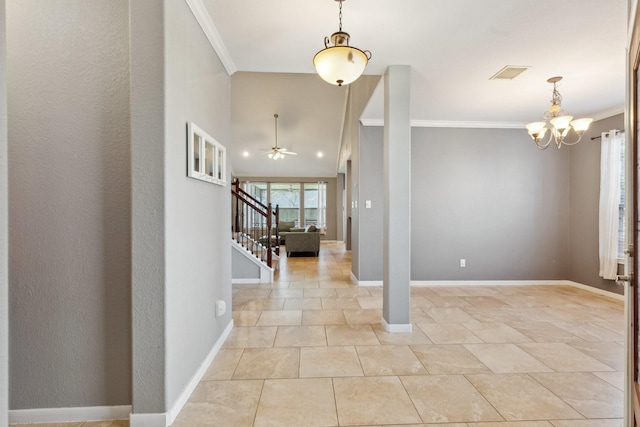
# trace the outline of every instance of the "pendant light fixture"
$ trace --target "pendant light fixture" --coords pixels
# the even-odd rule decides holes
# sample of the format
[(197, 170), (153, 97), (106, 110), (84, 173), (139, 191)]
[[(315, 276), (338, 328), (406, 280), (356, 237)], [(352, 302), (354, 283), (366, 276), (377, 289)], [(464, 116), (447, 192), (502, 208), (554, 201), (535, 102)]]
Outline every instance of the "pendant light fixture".
[[(371, 52), (367, 50), (364, 51), (349, 45), (350, 34), (342, 31), (342, 4), (344, 0), (334, 0), (339, 2), (339, 30), (331, 35), (331, 38), (325, 37), (325, 48), (317, 53), (313, 60), (316, 70), (320, 77), (329, 83), (335, 85), (340, 86), (349, 84), (358, 79), (363, 72), (368, 62), (371, 58)], [(333, 42), (333, 46), (328, 45)]]
[[(575, 119), (563, 110), (561, 104), (562, 98), (557, 89), (557, 83), (563, 79), (560, 75), (549, 79), (546, 81), (553, 84), (553, 93), (551, 102), (551, 106), (542, 116), (543, 121), (530, 123), (526, 125), (529, 134), (535, 142), (539, 149), (546, 149), (550, 144), (553, 139), (558, 149), (563, 145), (574, 145), (579, 142), (584, 132), (587, 130), (593, 119), (589, 118)], [(564, 140), (572, 128), (577, 135), (577, 139), (570, 141)], [(550, 129), (549, 139), (544, 143), (543, 140), (546, 133)]]

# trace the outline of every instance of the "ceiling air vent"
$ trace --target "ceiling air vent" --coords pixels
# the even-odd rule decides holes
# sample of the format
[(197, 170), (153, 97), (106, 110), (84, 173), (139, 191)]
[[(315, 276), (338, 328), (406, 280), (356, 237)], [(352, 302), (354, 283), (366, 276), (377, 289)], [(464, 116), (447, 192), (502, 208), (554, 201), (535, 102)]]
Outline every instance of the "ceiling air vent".
[(516, 77), (529, 68), (529, 66), (509, 66), (505, 66), (505, 67), (491, 77), (490, 76), (490, 80), (499, 79), (512, 79)]

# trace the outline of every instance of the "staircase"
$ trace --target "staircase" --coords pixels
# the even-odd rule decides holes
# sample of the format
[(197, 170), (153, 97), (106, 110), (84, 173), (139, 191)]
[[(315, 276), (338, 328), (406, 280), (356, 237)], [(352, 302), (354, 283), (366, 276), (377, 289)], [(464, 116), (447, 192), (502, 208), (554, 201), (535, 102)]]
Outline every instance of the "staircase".
[[(271, 204), (266, 205), (242, 189), (237, 178), (232, 184), (232, 207), (233, 213), (232, 236), (233, 247), (261, 265), (260, 283), (271, 283), (273, 279), (273, 272), (277, 267), (280, 251), (280, 237), (278, 228), (279, 218), (279, 207), (272, 208)], [(263, 268), (269, 269), (263, 272)], [(270, 276), (269, 280), (264, 276)]]

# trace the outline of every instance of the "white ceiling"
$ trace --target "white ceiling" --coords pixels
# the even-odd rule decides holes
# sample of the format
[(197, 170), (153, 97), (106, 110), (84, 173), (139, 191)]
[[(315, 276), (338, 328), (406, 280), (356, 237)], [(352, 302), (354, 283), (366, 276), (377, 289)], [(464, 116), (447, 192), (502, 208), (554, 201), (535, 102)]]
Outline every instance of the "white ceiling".
[[(556, 74), (565, 77), (559, 86), (565, 110), (577, 117), (589, 116), (601, 118), (623, 111), (625, 92), (626, 0), (346, 0), (343, 5), (343, 29), (351, 34), (351, 45), (373, 53), (365, 74), (382, 75), (389, 65), (410, 65), (412, 69), (411, 117), (415, 126), (521, 127), (524, 123), (537, 120), (549, 105), (552, 86), (545, 81)], [(338, 3), (333, 0), (307, 0), (300, 2), (277, 0), (202, 0), (228, 54), (223, 59), (231, 71), (238, 71), (232, 78), (232, 138), (231, 161), (234, 173), (239, 176), (335, 176), (347, 90), (324, 83), (314, 72), (312, 58), (323, 46), (323, 39), (338, 29)], [(300, 154), (281, 161), (255, 161), (265, 155), (258, 150), (274, 146), (274, 112), (279, 114), (279, 144)], [(363, 123), (380, 124), (383, 116), (383, 92), (377, 89), (362, 117)], [(531, 66), (514, 80), (488, 80), (505, 65)], [(314, 156), (318, 150), (326, 154), (321, 160)], [(240, 154), (246, 150), (251, 154), (247, 159)]]

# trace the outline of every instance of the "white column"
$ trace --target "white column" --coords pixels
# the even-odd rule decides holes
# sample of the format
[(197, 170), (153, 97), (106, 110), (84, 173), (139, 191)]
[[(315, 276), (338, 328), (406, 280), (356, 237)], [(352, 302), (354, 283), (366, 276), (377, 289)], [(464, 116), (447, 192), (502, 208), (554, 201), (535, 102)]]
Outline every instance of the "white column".
[(388, 332), (411, 332), (410, 308), (411, 238), (411, 214), (410, 210), (411, 182), (411, 137), (410, 114), (410, 86), (411, 70), (410, 66), (390, 66), (384, 75), (385, 95), (384, 135), (384, 205), (383, 232), (383, 325)]

